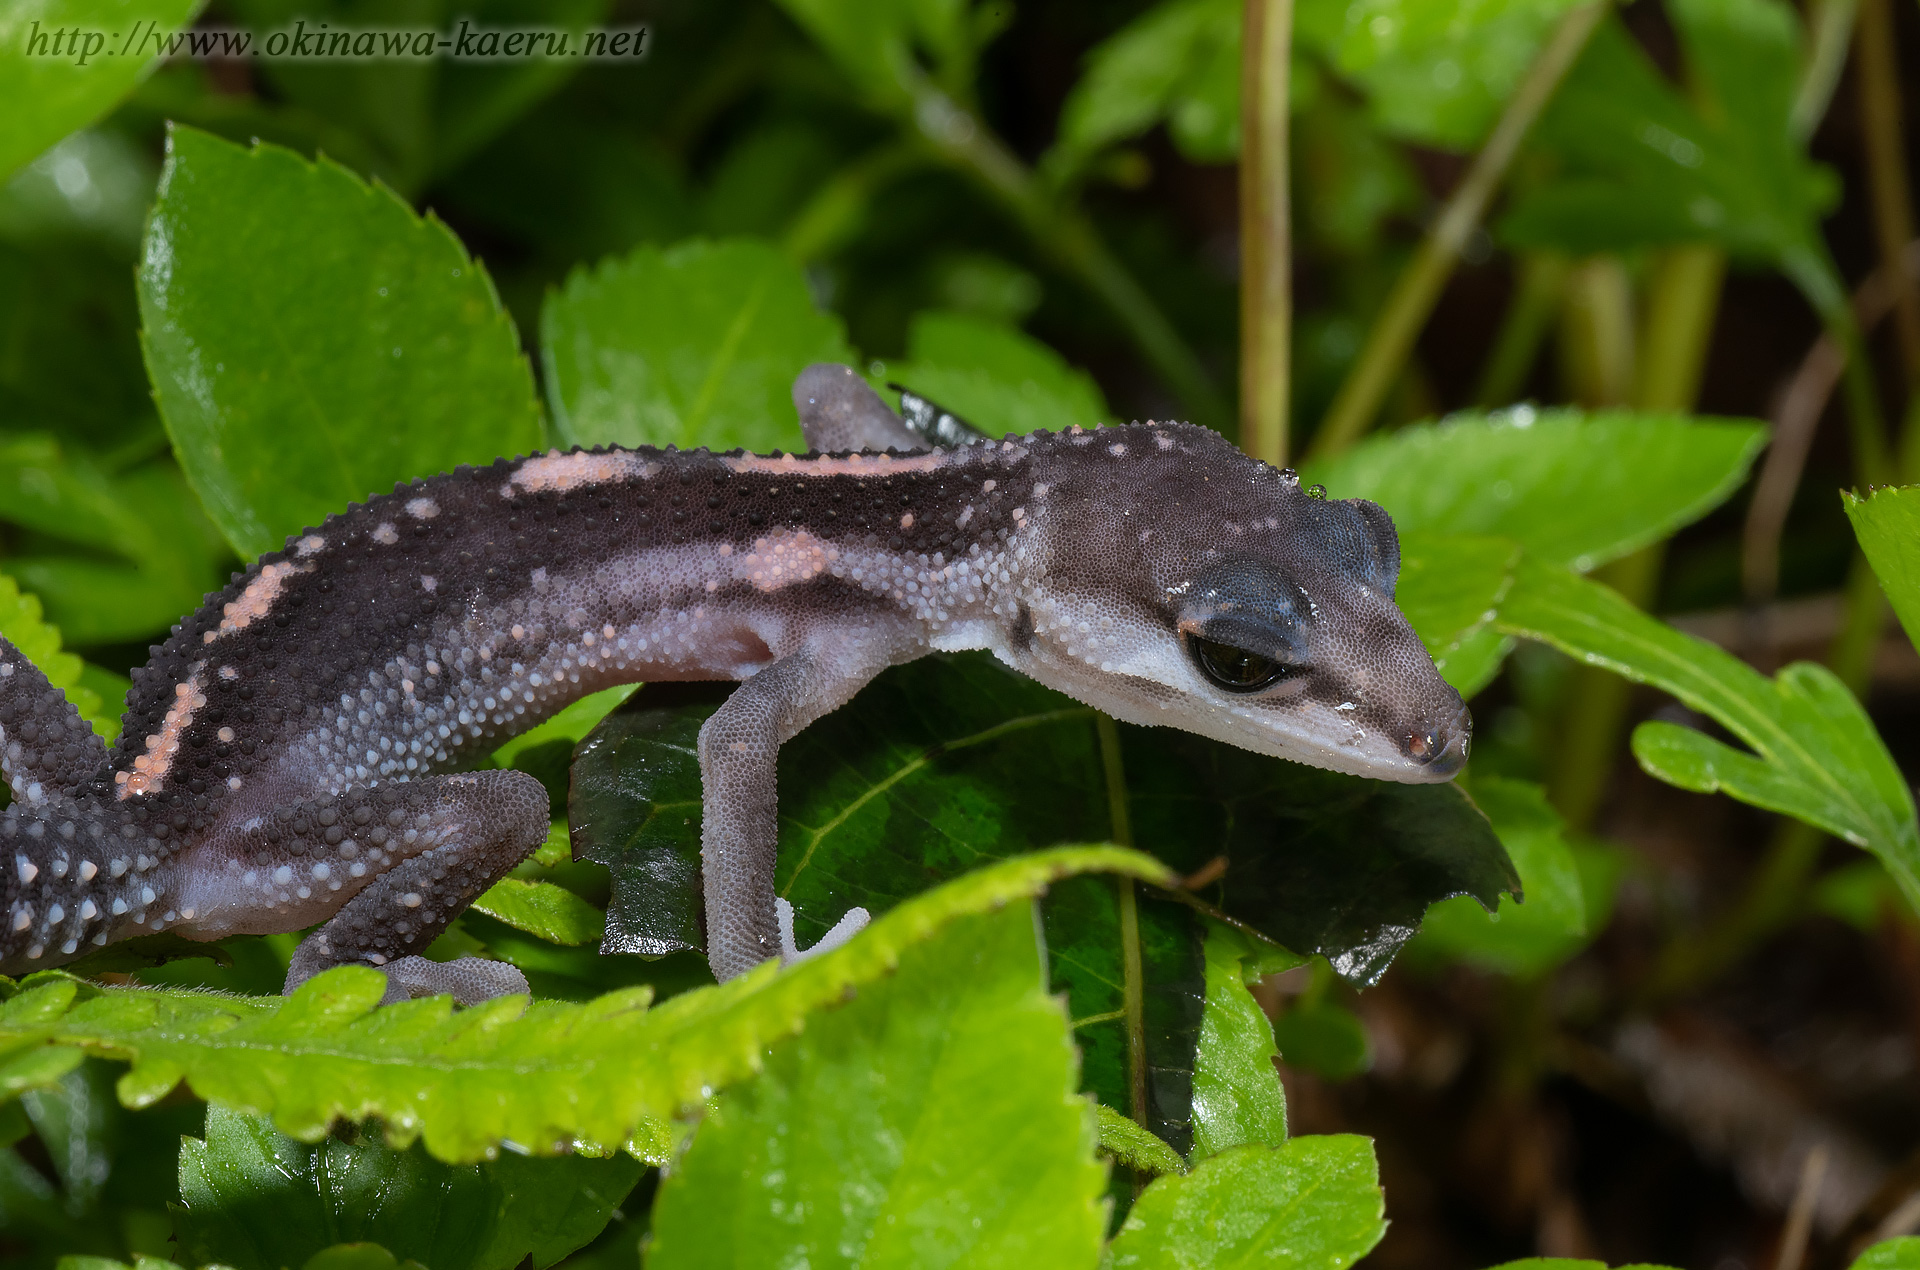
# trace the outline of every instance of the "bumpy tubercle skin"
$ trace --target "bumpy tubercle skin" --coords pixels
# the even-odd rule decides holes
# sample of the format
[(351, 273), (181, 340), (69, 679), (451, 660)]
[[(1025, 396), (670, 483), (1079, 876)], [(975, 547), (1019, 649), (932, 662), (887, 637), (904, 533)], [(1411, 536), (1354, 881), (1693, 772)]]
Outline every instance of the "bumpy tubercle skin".
[[(512, 969), (468, 960), (437, 968), (418, 956), (467, 904), (544, 841), (549, 800), (534, 778), (514, 771), (457, 771), (584, 694), (626, 681), (742, 680), (701, 734), (709, 960), (724, 980), (774, 955), (775, 758), (781, 744), (885, 668), (936, 650), (988, 649), (1010, 665), (1126, 721), (1171, 725), (1322, 766), (1407, 782), (1449, 778), (1465, 756), (1468, 717), (1391, 601), (1399, 554), (1390, 520), (1373, 505), (1320, 500), (1203, 428), (1153, 423), (1030, 435), (935, 452), (765, 456), (643, 449), (551, 452), (415, 481), (335, 516), (258, 561), (178, 626), (134, 678), (122, 738), (110, 752), (27, 659), (0, 640), (0, 761), (15, 798), (0, 816), (0, 972), (13, 975), (60, 964), (112, 941), (167, 929), (197, 940), (322, 926), (297, 951), (288, 987), (336, 963), (384, 966), (402, 994), (447, 990), (467, 1000), (524, 987)], [(1200, 632), (1272, 648), (1296, 669), (1265, 692), (1224, 693), (1203, 676), (1181, 641)]]

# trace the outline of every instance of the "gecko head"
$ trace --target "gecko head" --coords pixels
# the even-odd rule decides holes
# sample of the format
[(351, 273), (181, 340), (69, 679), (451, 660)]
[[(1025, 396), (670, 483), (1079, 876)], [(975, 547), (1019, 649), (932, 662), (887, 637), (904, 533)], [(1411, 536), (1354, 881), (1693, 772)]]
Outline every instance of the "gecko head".
[(1471, 735), (1471, 716), (1394, 602), (1401, 557), (1395, 527), (1383, 508), (1362, 500), (1330, 500), (1301, 490), (1296, 479), (1252, 460), (1199, 429), (1180, 429), (1163, 462), (1094, 480), (1075, 520), (1100, 519), (1105, 540), (1096, 562), (1055, 570), (1065, 585), (1034, 611), (1027, 669), (1035, 677), (1128, 721), (1173, 726), (1259, 752), (1339, 771), (1405, 783), (1445, 782), (1464, 766)]

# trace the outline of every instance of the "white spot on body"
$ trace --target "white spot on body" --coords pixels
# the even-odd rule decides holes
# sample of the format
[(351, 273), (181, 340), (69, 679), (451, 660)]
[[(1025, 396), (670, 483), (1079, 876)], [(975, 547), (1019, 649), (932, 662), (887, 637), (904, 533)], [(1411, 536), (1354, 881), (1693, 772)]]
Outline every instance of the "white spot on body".
[(433, 499), (426, 497), (417, 497), (408, 501), (405, 506), (407, 513), (417, 519), (424, 520), (431, 520), (441, 512), (438, 505)]
[(393, 522), (381, 522), (370, 536), (377, 542), (383, 545), (395, 545), (398, 541), (398, 534)]

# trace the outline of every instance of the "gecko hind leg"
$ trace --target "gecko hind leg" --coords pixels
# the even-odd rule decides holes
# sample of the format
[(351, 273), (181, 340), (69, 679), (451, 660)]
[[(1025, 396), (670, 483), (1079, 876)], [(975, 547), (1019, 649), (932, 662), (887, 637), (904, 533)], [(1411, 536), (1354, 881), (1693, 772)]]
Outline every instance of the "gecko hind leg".
[(315, 974), (340, 964), (363, 964), (383, 969), (390, 984), (384, 1002), (447, 993), (463, 1004), (528, 990), (524, 976), (511, 965), (475, 957), (438, 964), (420, 955), (471, 902), (534, 851), (547, 836), (549, 801), (544, 787), (532, 777), (512, 770), (438, 776), (386, 787), (398, 795), (393, 804), (405, 813), (425, 814), (439, 842), (395, 864), (373, 879), (295, 950), (284, 989), (288, 994)]

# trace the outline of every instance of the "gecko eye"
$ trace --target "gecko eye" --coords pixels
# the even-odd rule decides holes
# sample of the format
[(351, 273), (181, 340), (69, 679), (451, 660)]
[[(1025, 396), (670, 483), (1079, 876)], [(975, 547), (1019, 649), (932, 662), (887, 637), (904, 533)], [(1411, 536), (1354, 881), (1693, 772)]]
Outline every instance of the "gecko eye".
[(1293, 668), (1270, 657), (1229, 644), (1196, 636), (1188, 636), (1187, 645), (1191, 656), (1201, 671), (1213, 684), (1229, 692), (1248, 693), (1259, 691), (1279, 682), (1293, 672)]

